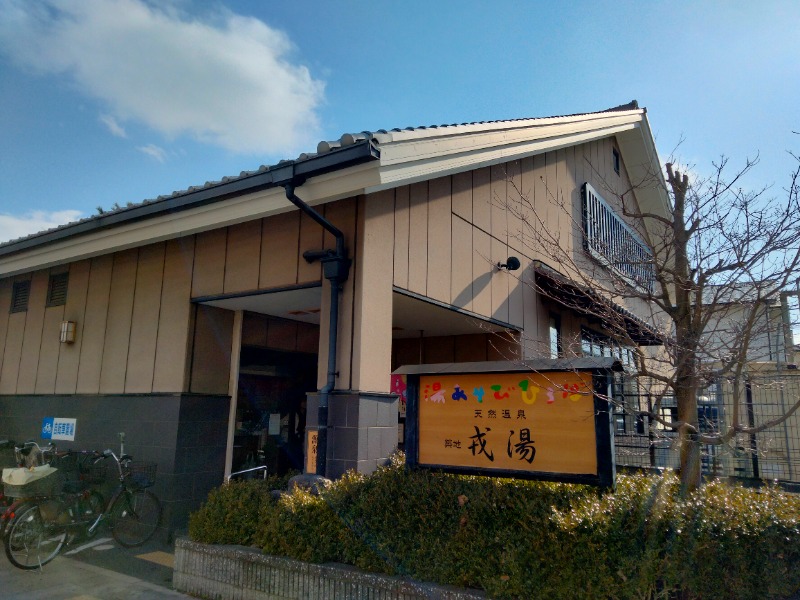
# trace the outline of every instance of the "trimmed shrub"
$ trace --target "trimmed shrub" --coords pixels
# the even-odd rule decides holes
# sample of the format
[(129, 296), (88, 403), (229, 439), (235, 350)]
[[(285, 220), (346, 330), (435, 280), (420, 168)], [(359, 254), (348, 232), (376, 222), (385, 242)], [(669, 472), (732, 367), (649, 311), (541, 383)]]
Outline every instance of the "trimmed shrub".
[(191, 539), (211, 544), (244, 545), (249, 546), (253, 544), (254, 535), (264, 526), (260, 514), (264, 506), (271, 504), (271, 491), (286, 489), (289, 476), (281, 477), (271, 476), (266, 479), (232, 480), (228, 483), (211, 491), (205, 503), (195, 512), (190, 515), (188, 532)]
[(752, 490), (713, 481), (686, 499), (680, 499), (675, 476), (620, 475), (616, 491), (604, 493), (586, 486), (444, 474), (430, 471), (405, 469), (402, 454), (370, 477), (350, 472), (317, 497), (301, 490), (274, 499), (262, 482), (230, 484), (212, 492), (206, 504), (190, 520), (190, 537), (199, 542), (256, 545), (268, 553), (313, 562), (341, 562), (367, 570), (407, 576), (417, 580), (483, 589), (493, 598), (783, 598), (800, 590), (800, 498), (772, 488)]

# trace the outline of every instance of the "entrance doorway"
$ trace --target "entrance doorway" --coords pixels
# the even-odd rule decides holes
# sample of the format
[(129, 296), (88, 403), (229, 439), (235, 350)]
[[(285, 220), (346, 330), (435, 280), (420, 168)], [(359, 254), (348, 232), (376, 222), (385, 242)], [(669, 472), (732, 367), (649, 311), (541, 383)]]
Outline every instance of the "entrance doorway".
[(291, 471), (303, 471), (303, 444), (306, 420), (306, 393), (316, 390), (317, 372), (317, 354), (284, 351), (250, 346), (242, 346), (240, 362), (234, 443), (232, 458), (232, 472), (266, 464), (269, 474), (283, 475)]

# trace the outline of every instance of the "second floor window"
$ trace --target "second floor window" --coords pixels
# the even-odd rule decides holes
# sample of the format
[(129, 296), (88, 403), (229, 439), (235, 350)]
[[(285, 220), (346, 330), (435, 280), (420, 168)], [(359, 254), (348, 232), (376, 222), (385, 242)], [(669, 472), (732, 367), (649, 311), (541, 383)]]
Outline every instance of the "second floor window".
[(627, 225), (588, 182), (582, 186), (584, 242), (584, 247), (591, 256), (621, 276), (630, 284), (652, 292), (654, 282), (653, 255), (632, 228)]

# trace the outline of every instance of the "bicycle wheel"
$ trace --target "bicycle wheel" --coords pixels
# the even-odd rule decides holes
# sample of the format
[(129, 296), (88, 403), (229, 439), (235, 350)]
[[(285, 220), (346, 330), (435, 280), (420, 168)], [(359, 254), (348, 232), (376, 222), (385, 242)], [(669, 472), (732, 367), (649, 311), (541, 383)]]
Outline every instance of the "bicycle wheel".
[[(83, 499), (81, 506), (84, 512), (81, 519), (91, 518), (102, 513), (105, 505), (105, 500), (99, 492), (92, 490), (89, 494), (88, 498)], [(96, 536), (96, 535), (99, 530), (99, 526), (90, 532), (87, 524), (84, 528), (84, 537), (87, 539), (91, 539)]]
[(39, 568), (46, 564), (55, 558), (62, 548), (67, 534), (65, 528), (53, 523), (49, 523), (44, 520), (37, 504), (30, 504), (20, 508), (8, 526), (4, 543), (6, 555), (11, 563), (18, 568), (27, 570)]
[(149, 491), (140, 489), (134, 491), (124, 490), (118, 495), (110, 509), (110, 525), (113, 536), (120, 545), (127, 547), (133, 547), (141, 545), (151, 538), (160, 524), (161, 514), (161, 505), (156, 496)]
[(67, 529), (67, 538), (65, 543), (69, 546), (81, 541), (93, 539), (99, 530), (99, 526), (92, 530), (89, 527), (95, 518), (103, 512), (105, 505), (105, 500), (99, 492), (95, 490), (91, 490), (75, 502), (72, 509), (76, 511), (78, 521), (76, 525)]

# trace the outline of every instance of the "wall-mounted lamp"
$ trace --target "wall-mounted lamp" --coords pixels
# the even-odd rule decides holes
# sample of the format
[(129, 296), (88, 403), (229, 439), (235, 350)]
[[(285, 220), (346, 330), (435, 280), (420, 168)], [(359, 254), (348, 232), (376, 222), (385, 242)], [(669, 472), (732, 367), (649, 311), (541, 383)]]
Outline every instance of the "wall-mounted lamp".
[(509, 256), (505, 264), (498, 262), (497, 267), (502, 270), (503, 269), (510, 271), (514, 271), (520, 268), (521, 264), (518, 258), (514, 256)]
[(72, 321), (62, 321), (60, 329), (60, 343), (74, 343), (76, 335), (76, 322)]

